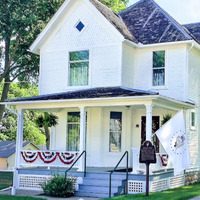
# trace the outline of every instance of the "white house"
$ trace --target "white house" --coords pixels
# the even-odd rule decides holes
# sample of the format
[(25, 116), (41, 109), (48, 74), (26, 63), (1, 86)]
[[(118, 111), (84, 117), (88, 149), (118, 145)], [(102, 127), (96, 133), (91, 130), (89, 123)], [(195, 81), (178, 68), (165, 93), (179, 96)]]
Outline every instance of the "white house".
[[(127, 9), (117, 14), (96, 0), (66, 0), (29, 49), (34, 53), (40, 55), (40, 76), (39, 81), (40, 95), (36, 97), (10, 100), (6, 100), (4, 104), (16, 106), (18, 111), (17, 154), (14, 189), (35, 189), (40, 187), (39, 183), (43, 182), (54, 173), (63, 173), (83, 151), (86, 151), (87, 170), (86, 177), (79, 179), (79, 186), (76, 195), (88, 196), (107, 197), (109, 189), (109, 175), (108, 171), (113, 169), (125, 152), (129, 151), (129, 168), (132, 168), (128, 178), (128, 193), (135, 193), (144, 192), (145, 184), (144, 166), (138, 164), (138, 151), (142, 142), (147, 139), (152, 141), (156, 145), (157, 157), (157, 163), (151, 166), (150, 191), (156, 191), (178, 186), (184, 184), (184, 174), (173, 178), (173, 166), (169, 158), (167, 166), (163, 163), (162, 158), (166, 153), (156, 137), (151, 134), (161, 126), (163, 115), (170, 114), (175, 115), (180, 109), (184, 109), (187, 128), (187, 133), (192, 163), (190, 169), (199, 168), (199, 135), (199, 124), (200, 112), (199, 108), (200, 78), (200, 23), (181, 25), (152, 0), (141, 0)], [(59, 124), (51, 130), (51, 151), (45, 152), (30, 152), (22, 151), (23, 121), (23, 110), (38, 110), (55, 113), (59, 119)], [(112, 189), (112, 195), (120, 194), (123, 190), (125, 176), (123, 172), (116, 172), (113, 176)], [(74, 167), (79, 170), (70, 174), (82, 178), (84, 168), (84, 154)], [(125, 156), (119, 168), (126, 168), (126, 158)]]

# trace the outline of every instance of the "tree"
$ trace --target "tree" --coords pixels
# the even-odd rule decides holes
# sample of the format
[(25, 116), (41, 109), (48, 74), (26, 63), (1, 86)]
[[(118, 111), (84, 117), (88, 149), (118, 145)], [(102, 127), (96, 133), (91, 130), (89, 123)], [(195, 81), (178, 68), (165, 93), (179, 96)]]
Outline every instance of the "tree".
[[(39, 116), (39, 112), (28, 111), (27, 109), (24, 114), (24, 132), (23, 137), (24, 135), (24, 141), (31, 141), (38, 145), (45, 145), (45, 139), (44, 131), (38, 128), (34, 122), (37, 117)], [(5, 140), (3, 141), (12, 140), (16, 140), (17, 124), (17, 116), (7, 110), (6, 111), (2, 120), (0, 123), (0, 140)], [(8, 96), (10, 98), (19, 98), (38, 95), (38, 90), (37, 86), (28, 84), (26, 83), (11, 83), (10, 88)], [(0, 85), (0, 96), (3, 89), (3, 85)], [(11, 109), (15, 109), (14, 107)]]
[(46, 138), (46, 147), (48, 151), (50, 148), (50, 127), (55, 126), (58, 124), (57, 119), (58, 121), (58, 117), (55, 115), (54, 114), (45, 112), (44, 115), (40, 115), (38, 118), (37, 117), (35, 121), (36, 123), (39, 127), (44, 127)]
[[(64, 0), (5, 0), (0, 2), (0, 58), (0, 84), (3, 84), (3, 90), (0, 101), (7, 100), (10, 83), (17, 79), (21, 81), (31, 81), (38, 76), (39, 64), (39, 56), (31, 54), (28, 50), (29, 47), (43, 28), (60, 6)], [(112, 9), (116, 12), (118, 12), (126, 8), (129, 0), (99, 0), (103, 3)], [(2, 118), (4, 110), (4, 106), (0, 104), (0, 119)]]
[(101, 2), (105, 5), (107, 6), (117, 13), (118, 13), (126, 8), (128, 4), (129, 0), (100, 0), (100, 2)]
[[(38, 56), (32, 54), (27, 50), (36, 37), (44, 27), (47, 22), (52, 16), (56, 11), (63, 1), (63, 0), (56, 1), (52, 0), (5, 0), (0, 2), (0, 66), (0, 84), (3, 84), (3, 89), (1, 97), (1, 101), (3, 101), (8, 97), (8, 93), (10, 85), (15, 79), (30, 81), (34, 77), (38, 77), (39, 61)], [(4, 106), (0, 105), (0, 119), (2, 118), (4, 110)]]

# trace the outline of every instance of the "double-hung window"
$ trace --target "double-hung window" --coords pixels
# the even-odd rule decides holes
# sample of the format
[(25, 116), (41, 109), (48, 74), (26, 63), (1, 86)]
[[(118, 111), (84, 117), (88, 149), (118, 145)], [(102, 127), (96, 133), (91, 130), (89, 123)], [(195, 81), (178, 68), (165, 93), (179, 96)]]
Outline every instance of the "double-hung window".
[(153, 54), (153, 86), (164, 86), (165, 84), (165, 51), (154, 51)]
[(109, 151), (112, 152), (121, 152), (121, 145), (122, 129), (122, 112), (110, 112), (110, 124), (109, 141)]
[(70, 52), (69, 55), (69, 75), (69, 85), (72, 86), (83, 86), (88, 85), (89, 69), (89, 51), (77, 51), (73, 52)]
[(67, 126), (67, 151), (79, 151), (80, 137), (80, 112), (68, 112), (67, 123), (68, 121)]

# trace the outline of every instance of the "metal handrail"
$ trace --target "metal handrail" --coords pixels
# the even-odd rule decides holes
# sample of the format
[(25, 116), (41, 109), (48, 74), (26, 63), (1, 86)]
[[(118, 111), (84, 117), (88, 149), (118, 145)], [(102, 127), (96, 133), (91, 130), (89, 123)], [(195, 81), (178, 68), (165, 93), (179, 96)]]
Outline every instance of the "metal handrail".
[(65, 179), (67, 176), (67, 174), (73, 167), (77, 162), (83, 155), (84, 154), (85, 154), (84, 165), (84, 177), (86, 177), (86, 151), (83, 151), (75, 161), (70, 167), (70, 168), (65, 171)]
[(112, 181), (111, 183), (112, 179), (112, 175), (116, 170), (119, 165), (125, 156), (126, 155), (127, 155), (126, 170), (126, 192), (124, 191), (124, 195), (126, 193), (127, 194), (128, 190), (128, 159), (129, 155), (128, 151), (126, 151), (121, 158), (115, 167), (110, 173), (109, 186), (109, 198), (111, 198), (111, 191)]

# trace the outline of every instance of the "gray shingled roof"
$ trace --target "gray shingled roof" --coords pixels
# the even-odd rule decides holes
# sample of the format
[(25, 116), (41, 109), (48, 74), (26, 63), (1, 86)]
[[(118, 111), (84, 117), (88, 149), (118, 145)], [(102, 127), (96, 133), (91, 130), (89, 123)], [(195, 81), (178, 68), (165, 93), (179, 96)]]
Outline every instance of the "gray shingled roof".
[[(15, 153), (16, 143), (16, 141), (0, 141), (0, 158), (7, 158), (11, 156), (11, 155)], [(29, 141), (23, 143), (23, 147), (27, 145), (27, 144), (31, 142)]]
[(128, 29), (124, 23), (116, 13), (106, 6), (97, 0), (90, 0), (90, 1), (101, 13), (122, 35), (127, 39), (132, 41), (136, 43), (138, 43), (138, 42), (134, 36), (134, 35), (131, 34)]
[(77, 99), (82, 99), (101, 98), (120, 97), (140, 96), (157, 95), (160, 93), (155, 92), (139, 90), (121, 87), (102, 87), (100, 88), (94, 88), (81, 90), (65, 92), (64, 93), (60, 93), (45, 95), (36, 96), (32, 97), (15, 99), (7, 100), (4, 101), (7, 102), (13, 102), (32, 101), (51, 100), (60, 100), (65, 99), (67, 100), (72, 99), (70, 100)]
[(200, 22), (198, 23), (186, 24), (182, 26), (184, 27), (191, 33), (198, 43), (200, 43)]
[(128, 28), (132, 35), (134, 35), (139, 42), (143, 44), (148, 44), (168, 42), (191, 40), (192, 38), (182, 27), (181, 25), (177, 23), (174, 19), (154, 2), (154, 0), (140, 0), (140, 1), (135, 4), (134, 4), (127, 9), (123, 11), (119, 14)]

